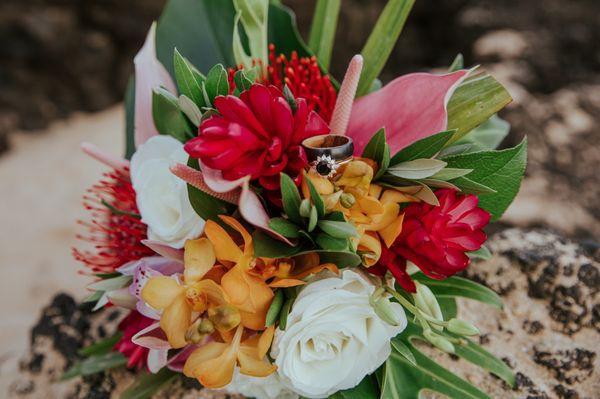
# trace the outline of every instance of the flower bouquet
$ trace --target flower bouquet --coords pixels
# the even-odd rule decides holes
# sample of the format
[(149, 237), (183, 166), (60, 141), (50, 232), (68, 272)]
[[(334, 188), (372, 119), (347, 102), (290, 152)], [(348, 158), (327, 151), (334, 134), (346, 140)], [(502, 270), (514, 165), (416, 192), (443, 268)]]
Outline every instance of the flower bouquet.
[(526, 143), (500, 151), (495, 150), (507, 133), (509, 125), (494, 114), (511, 101), (509, 94), (494, 78), (479, 68), (464, 69), (460, 55), (444, 73), (413, 73), (383, 84), (377, 79), (412, 7), (413, 0), (389, 0), (360, 54), (351, 59), (344, 77), (338, 81), (328, 73), (340, 0), (318, 0), (307, 45), (299, 36), (292, 12), (274, 0), (170, 0), (134, 61), (136, 68), (127, 92), (127, 154), (122, 160), (86, 143), (82, 150), (111, 168), (83, 199), (93, 219), (85, 223), (93, 248), (73, 250), (95, 281), (88, 286), (94, 309), (115, 305), (128, 311), (115, 334), (82, 350), (83, 360), (65, 373), (67, 378), (123, 366), (136, 371), (137, 379), (121, 398), (146, 398), (178, 377), (196, 379), (203, 387), (258, 398), (417, 398), (424, 388), (455, 398), (488, 398), (486, 394), (426, 356), (418, 342), (464, 358), (513, 385), (515, 379), (509, 367), (468, 338), (480, 333), (474, 325), (457, 317), (457, 296), (501, 307), (500, 298), (488, 288), (455, 275), (468, 267), (472, 259), (489, 257), (483, 227), (501, 216), (517, 193), (525, 169)]

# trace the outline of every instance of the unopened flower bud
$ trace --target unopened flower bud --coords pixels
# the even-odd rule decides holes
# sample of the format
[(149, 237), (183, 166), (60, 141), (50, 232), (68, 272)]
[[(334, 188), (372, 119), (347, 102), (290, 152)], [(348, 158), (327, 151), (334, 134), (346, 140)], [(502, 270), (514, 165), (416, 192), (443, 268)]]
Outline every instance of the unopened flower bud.
[(208, 310), (208, 314), (209, 320), (213, 323), (215, 328), (222, 331), (228, 331), (236, 327), (240, 324), (241, 320), (241, 316), (239, 310), (235, 307), (231, 305), (223, 305), (221, 306), (213, 307)]
[[(443, 321), (443, 316), (438, 302), (435, 296), (431, 290), (425, 285), (416, 282), (416, 294), (413, 294), (414, 301), (417, 308), (428, 316), (440, 321)], [(433, 324), (433, 328), (441, 331), (443, 327)]]
[(423, 331), (424, 336), (427, 340), (429, 342), (439, 349), (445, 352), (450, 353), (454, 353), (455, 351), (454, 345), (447, 339), (439, 335), (434, 333), (429, 329)]
[(355, 204), (356, 200), (354, 196), (350, 193), (343, 193), (340, 197), (340, 204), (345, 208), (350, 208)]
[(380, 296), (379, 298), (371, 300), (370, 301), (373, 308), (378, 317), (382, 319), (385, 322), (393, 326), (399, 326), (402, 321), (399, 315), (395, 312), (389, 299), (384, 296)]
[(310, 218), (311, 205), (309, 200), (307, 199), (303, 199), (300, 204), (299, 210), (300, 216), (308, 218), (309, 216)]
[(448, 321), (447, 329), (451, 332), (459, 335), (468, 336), (477, 335), (481, 332), (475, 326), (468, 322), (460, 319), (453, 318)]

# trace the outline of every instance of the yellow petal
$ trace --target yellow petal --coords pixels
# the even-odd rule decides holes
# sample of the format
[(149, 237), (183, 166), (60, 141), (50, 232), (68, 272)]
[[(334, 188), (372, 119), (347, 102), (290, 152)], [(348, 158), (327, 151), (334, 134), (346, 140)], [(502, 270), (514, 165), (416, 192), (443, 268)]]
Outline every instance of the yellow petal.
[(227, 272), (221, 279), (221, 285), (223, 289), (227, 294), (231, 303), (245, 310), (253, 310), (248, 300), (250, 289), (248, 283), (244, 277), (245, 273), (240, 265), (237, 265)]
[(302, 183), (301, 187), (304, 198), (310, 198), (310, 193), (308, 185), (306, 179), (309, 179), (315, 188), (317, 192), (321, 195), (331, 195), (334, 191), (334, 186), (332, 182), (327, 178), (318, 174), (317, 172), (312, 169), (307, 173), (305, 173)]
[(183, 292), (183, 288), (172, 278), (165, 276), (151, 277), (142, 290), (141, 296), (144, 301), (153, 308), (158, 310), (162, 310), (169, 306), (177, 296)]
[(210, 389), (218, 389), (227, 385), (231, 382), (236, 364), (236, 355), (227, 349), (223, 354), (216, 358), (204, 362), (201, 366), (202, 371), (195, 376), (203, 387)]
[(415, 202), (415, 198), (399, 191), (393, 190), (386, 190), (383, 194), (380, 199), (381, 203), (384, 204), (391, 202), (399, 203), (410, 202)]
[(265, 359), (260, 360), (255, 357), (255, 350), (249, 350), (245, 349), (239, 351), (238, 356), (238, 360), (240, 367), (240, 372), (243, 374), (256, 377), (265, 377), (271, 374), (277, 370), (277, 367)]
[(206, 298), (206, 301), (212, 305), (219, 306), (225, 304), (229, 301), (228, 300), (224, 291), (221, 286), (220, 286), (212, 280), (205, 279), (207, 280), (202, 280), (190, 286), (195, 289), (199, 292), (202, 297)]
[(369, 188), (369, 190), (368, 194), (373, 197), (376, 198), (380, 198), (381, 193), (383, 188), (382, 187), (382, 186), (375, 184), (371, 184)]
[(191, 323), (191, 314), (192, 310), (184, 295), (178, 295), (168, 307), (163, 312), (160, 322), (160, 326), (167, 336), (170, 345), (174, 348), (181, 348), (187, 345), (185, 334)]
[(379, 239), (376, 234), (371, 232), (367, 232), (361, 236), (359, 242), (358, 246), (358, 250), (369, 253), (369, 256), (364, 256), (363, 262), (366, 267), (370, 267), (376, 263), (381, 255), (381, 243)]
[(242, 252), (238, 246), (224, 229), (214, 221), (208, 220), (205, 225), (205, 234), (211, 242), (217, 259), (233, 262), (237, 262), (242, 255)]
[(275, 326), (271, 326), (266, 329), (260, 336), (257, 347), (258, 353), (258, 358), (261, 359), (265, 357), (270, 347), (274, 336)]
[(286, 288), (298, 286), (306, 284), (306, 282), (302, 280), (287, 278), (282, 278), (284, 279), (279, 279), (272, 282), (267, 285), (272, 288)]
[(188, 284), (198, 281), (213, 267), (216, 261), (215, 253), (211, 242), (206, 238), (200, 238), (195, 240), (187, 240), (185, 244), (184, 259), (184, 266), (185, 264), (184, 274), (185, 282)]
[(252, 239), (251, 235), (248, 232), (242, 225), (239, 221), (232, 217), (224, 215), (220, 215), (220, 218), (227, 224), (234, 229), (240, 233), (243, 239), (244, 243), (244, 254), (253, 254)]
[(402, 213), (390, 224), (385, 228), (378, 231), (379, 234), (383, 240), (387, 248), (390, 248), (391, 246), (400, 234), (402, 229), (404, 214)]
[(229, 344), (217, 342), (210, 342), (195, 350), (188, 358), (185, 363), (183, 370), (184, 375), (191, 378), (196, 378), (203, 370), (202, 365), (207, 361), (219, 357), (229, 346)]
[(378, 231), (386, 227), (396, 220), (398, 216), (400, 209), (399, 204), (393, 202), (389, 202), (383, 205), (384, 211), (381, 215), (377, 215), (373, 218), (373, 222), (367, 226), (365, 226), (365, 230), (370, 231)]
[(384, 210), (383, 205), (375, 198), (371, 196), (365, 196), (358, 198), (358, 203), (363, 212), (369, 215), (383, 214)]
[(350, 211), (350, 215), (349, 219), (355, 224), (367, 224), (371, 223), (371, 218), (364, 214), (361, 210), (352, 208)]

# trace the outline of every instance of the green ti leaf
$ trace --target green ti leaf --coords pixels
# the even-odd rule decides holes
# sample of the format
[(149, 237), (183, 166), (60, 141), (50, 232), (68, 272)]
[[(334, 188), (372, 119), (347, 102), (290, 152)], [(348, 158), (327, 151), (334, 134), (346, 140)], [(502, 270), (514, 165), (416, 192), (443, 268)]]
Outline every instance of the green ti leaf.
[(503, 86), (489, 74), (481, 72), (471, 76), (461, 83), (452, 96), (447, 106), (448, 114), (448, 129), (457, 129), (457, 131), (447, 144), (448, 145), (455, 143), (472, 130), (486, 121), (493, 115), (503, 108), (512, 101), (511, 96)]
[(463, 138), (456, 142), (456, 145), (465, 144), (472, 144), (468, 151), (471, 152), (486, 150), (493, 150), (497, 148), (508, 134), (510, 130), (510, 124), (496, 115), (492, 115), (488, 120), (470, 132), (466, 134)]
[(153, 90), (152, 99), (152, 113), (155, 126), (159, 133), (172, 136), (183, 143), (192, 137), (192, 130), (185, 116), (180, 110), (177, 97), (170, 93), (165, 88), (157, 88)]
[(470, 280), (464, 278), (453, 276), (443, 280), (437, 280), (428, 278), (423, 273), (419, 272), (411, 276), (414, 280), (428, 286), (437, 298), (451, 298), (462, 297), (488, 304), (500, 309), (502, 308), (502, 300), (494, 291), (482, 285)]
[(208, 105), (204, 101), (202, 90), (202, 84), (206, 79), (188, 60), (181, 55), (177, 49), (175, 49), (173, 55), (173, 61), (177, 85), (180, 93), (186, 96), (194, 102), (199, 109)]
[(303, 222), (299, 212), (300, 210), (301, 197), (297, 187), (293, 180), (289, 176), (284, 173), (281, 173), (280, 178), (280, 183), (282, 198), (283, 207), (286, 214), (290, 220), (298, 224), (302, 224)]
[[(190, 203), (197, 214), (204, 220), (212, 220), (218, 223), (222, 223), (222, 221), (219, 217), (219, 215), (227, 214), (231, 214), (233, 209), (233, 205), (212, 196), (189, 184), (187, 186), (188, 192), (188, 196)], [(197, 170), (199, 170), (199, 165), (198, 160), (190, 157), (188, 161), (188, 166)]]
[(361, 52), (364, 59), (364, 65), (357, 91), (357, 97), (367, 94), (373, 82), (378, 76), (390, 55), (406, 21), (409, 13), (414, 3), (414, 0), (389, 0), (379, 17), (374, 28)]
[(135, 380), (121, 395), (118, 399), (150, 399), (157, 392), (165, 388), (177, 378), (180, 374), (170, 370), (167, 368), (163, 368), (158, 373), (154, 374), (143, 372), (136, 375)]
[[(450, 168), (474, 169), (468, 176), (468, 180), (488, 187), (497, 192), (493, 194), (482, 194), (479, 199), (479, 206), (492, 214), (492, 220), (496, 220), (501, 217), (504, 212), (511, 203), (518, 192), (525, 170), (527, 143), (524, 139), (520, 144), (515, 147), (499, 151), (485, 151), (451, 156), (444, 158)], [(461, 187), (455, 179), (451, 182)]]
[(394, 155), (390, 161), (390, 165), (395, 165), (401, 162), (406, 162), (421, 158), (432, 158), (442, 149), (455, 133), (452, 129), (434, 134), (411, 144)]
[(228, 74), (223, 65), (217, 64), (208, 72), (205, 83), (206, 91), (210, 104), (214, 104), (214, 99), (218, 96), (225, 96), (228, 94), (229, 90)]
[(375, 174), (374, 179), (375, 180), (382, 176), (386, 171), (390, 163), (390, 148), (386, 140), (385, 130), (383, 127), (374, 135), (366, 146), (361, 157), (374, 160), (378, 165), (377, 173)]
[(317, 0), (309, 37), (309, 46), (313, 51), (324, 68), (329, 67), (337, 25), (338, 16), (340, 10), (341, 0)]
[(110, 369), (123, 366), (127, 363), (127, 358), (119, 352), (109, 352), (99, 355), (91, 356), (74, 365), (62, 375), (61, 380), (67, 380), (75, 377), (91, 375)]

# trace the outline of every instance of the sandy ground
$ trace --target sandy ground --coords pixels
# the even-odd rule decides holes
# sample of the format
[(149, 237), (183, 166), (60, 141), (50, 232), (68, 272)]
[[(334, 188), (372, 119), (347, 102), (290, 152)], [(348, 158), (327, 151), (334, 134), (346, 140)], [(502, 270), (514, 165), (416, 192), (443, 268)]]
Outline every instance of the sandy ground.
[(0, 315), (0, 366), (26, 348), (29, 336), (28, 329), (39, 316), (40, 308), (61, 290), (81, 298), (85, 293), (86, 277), (78, 274), (79, 265), (71, 258), (70, 249), (75, 244), (76, 220), (86, 215), (81, 205), (81, 196), (86, 188), (95, 182), (103, 171), (104, 167), (81, 152), (79, 148), (80, 141), (89, 141), (115, 154), (121, 154), (123, 150), (123, 111), (119, 105), (106, 111), (91, 115), (77, 115), (66, 121), (54, 124), (48, 132), (12, 135), (12, 150), (0, 158), (0, 180), (2, 189), (0, 197)]

